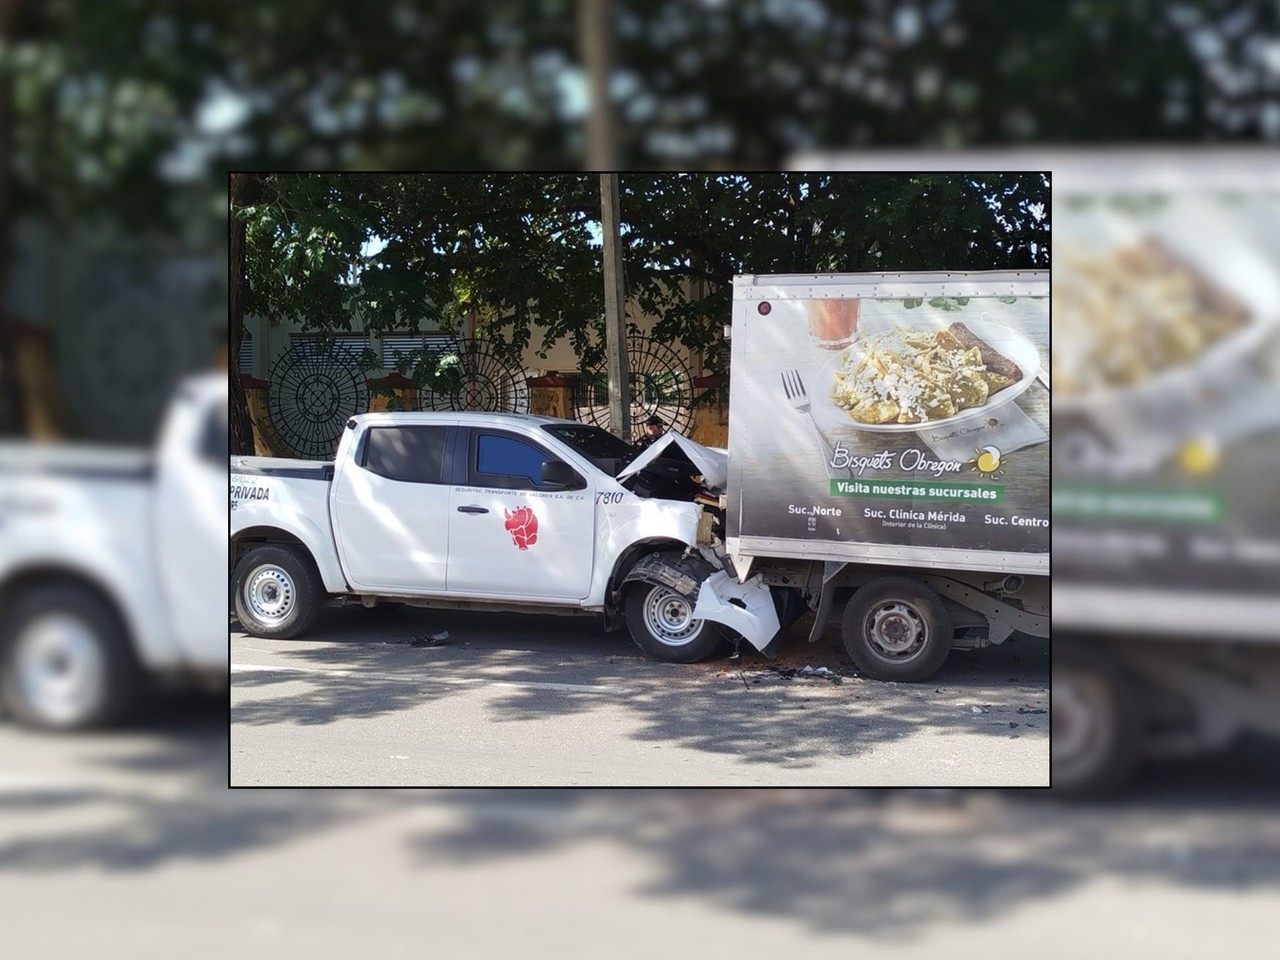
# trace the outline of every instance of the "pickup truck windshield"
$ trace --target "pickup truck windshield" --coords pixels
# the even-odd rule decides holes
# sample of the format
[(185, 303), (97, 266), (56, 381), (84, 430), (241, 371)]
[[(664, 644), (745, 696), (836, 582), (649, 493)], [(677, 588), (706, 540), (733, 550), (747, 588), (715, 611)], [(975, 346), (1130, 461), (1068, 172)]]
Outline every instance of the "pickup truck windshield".
[(611, 476), (616, 476), (639, 452), (631, 445), (599, 427), (587, 425), (545, 425), (542, 429), (574, 449)]

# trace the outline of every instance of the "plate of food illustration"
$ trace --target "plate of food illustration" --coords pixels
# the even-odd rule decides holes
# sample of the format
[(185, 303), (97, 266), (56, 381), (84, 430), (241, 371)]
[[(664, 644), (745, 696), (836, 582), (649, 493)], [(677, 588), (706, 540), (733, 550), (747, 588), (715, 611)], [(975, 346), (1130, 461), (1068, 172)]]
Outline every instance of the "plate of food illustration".
[(863, 337), (817, 371), (818, 382), (812, 389), (812, 413), (819, 424), (829, 429), (900, 433), (940, 427), (985, 417), (1023, 393), (1035, 379), (1042, 363), (1038, 349), (1026, 336), (992, 319), (966, 319), (946, 325), (901, 325)]
[[(1197, 395), (1198, 384), (1206, 380), (1230, 381), (1229, 366), (1246, 360), (1268, 333), (1266, 299), (1245, 288), (1230, 288), (1152, 235), (1100, 252), (1070, 247), (1064, 249), (1061, 278), (1055, 277), (1052, 309), (1054, 344), (1052, 370), (1055, 411), (1112, 410), (1117, 402), (1138, 401), (1160, 406)], [(1265, 277), (1265, 269), (1253, 272)]]

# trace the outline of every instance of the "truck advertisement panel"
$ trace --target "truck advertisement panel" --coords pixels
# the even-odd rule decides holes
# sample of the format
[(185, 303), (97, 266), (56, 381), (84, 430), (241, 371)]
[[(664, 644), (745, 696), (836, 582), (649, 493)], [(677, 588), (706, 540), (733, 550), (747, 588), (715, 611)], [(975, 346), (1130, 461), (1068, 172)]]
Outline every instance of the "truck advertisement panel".
[[(1055, 442), (1053, 464), (1055, 614), (1061, 586), (1063, 622), (1102, 617), (1121, 625), (1276, 636), (1275, 606), (1280, 578), (1280, 300), (1280, 181), (1271, 162), (1265, 168), (1210, 154), (1157, 161), (1119, 156), (1068, 165), (1054, 177), (1055, 270), (1053, 300), (1053, 366)], [(1116, 595), (1114, 617), (1098, 604), (1098, 590)]]
[(740, 552), (1047, 574), (1050, 537), (1049, 442), (1049, 280), (1046, 272), (738, 277), (731, 335), (729, 537)]

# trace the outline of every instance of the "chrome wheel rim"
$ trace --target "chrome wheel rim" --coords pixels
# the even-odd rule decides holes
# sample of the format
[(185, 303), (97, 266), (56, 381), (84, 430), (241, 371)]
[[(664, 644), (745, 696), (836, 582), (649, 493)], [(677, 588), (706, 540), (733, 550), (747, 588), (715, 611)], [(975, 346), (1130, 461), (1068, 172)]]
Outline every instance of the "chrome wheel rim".
[(296, 589), (290, 574), (278, 565), (267, 565), (254, 569), (247, 580), (243, 592), (245, 604), (257, 620), (270, 624), (277, 624), (286, 619), (293, 610), (296, 602)]
[(102, 701), (106, 679), (105, 657), (97, 634), (89, 624), (72, 614), (59, 612), (45, 614), (29, 622), (20, 632), (15, 643), (15, 676), (23, 701), (46, 722), (55, 725), (73, 725), (92, 713)]
[(666, 588), (656, 587), (649, 593), (644, 606), (644, 619), (647, 630), (655, 639), (666, 646), (679, 647), (687, 644), (697, 635), (702, 625), (702, 620), (693, 618), (693, 606), (686, 598)]
[(888, 601), (875, 607), (867, 616), (865, 632), (873, 653), (882, 660), (897, 663), (909, 661), (920, 655), (929, 641), (929, 628), (925, 619), (917, 608), (903, 601)]

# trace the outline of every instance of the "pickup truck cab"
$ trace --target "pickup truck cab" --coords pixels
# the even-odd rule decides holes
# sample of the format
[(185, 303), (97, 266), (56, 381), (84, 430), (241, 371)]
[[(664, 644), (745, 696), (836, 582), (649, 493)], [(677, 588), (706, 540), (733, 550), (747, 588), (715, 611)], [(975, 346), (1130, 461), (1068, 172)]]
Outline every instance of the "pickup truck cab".
[(163, 678), (226, 683), (227, 651), (219, 592), (208, 589), (223, 576), (227, 510), (224, 498), (228, 389), (225, 374), (212, 374), (184, 382), (171, 403), (155, 449), (132, 450), (101, 446), (12, 442), (0, 444), (0, 706), (18, 721), (43, 728), (79, 728), (109, 723), (137, 705), (147, 682)]
[[(725, 641), (719, 623), (763, 647), (779, 630), (769, 587), (729, 577), (712, 545), (711, 519), (693, 499), (701, 486), (690, 478), (699, 468), (673, 444), (653, 445), (643, 470), (627, 471), (636, 449), (596, 426), (514, 413), (366, 413), (349, 420), (332, 463), (264, 458), (232, 458), (230, 479), (233, 607), (242, 626), (254, 636), (291, 637), (305, 633), (328, 600), (340, 598), (371, 606), (383, 600), (433, 606), (604, 615), (607, 627), (626, 623), (638, 646), (657, 659), (690, 663), (711, 655)], [(692, 451), (706, 450), (679, 438)]]

